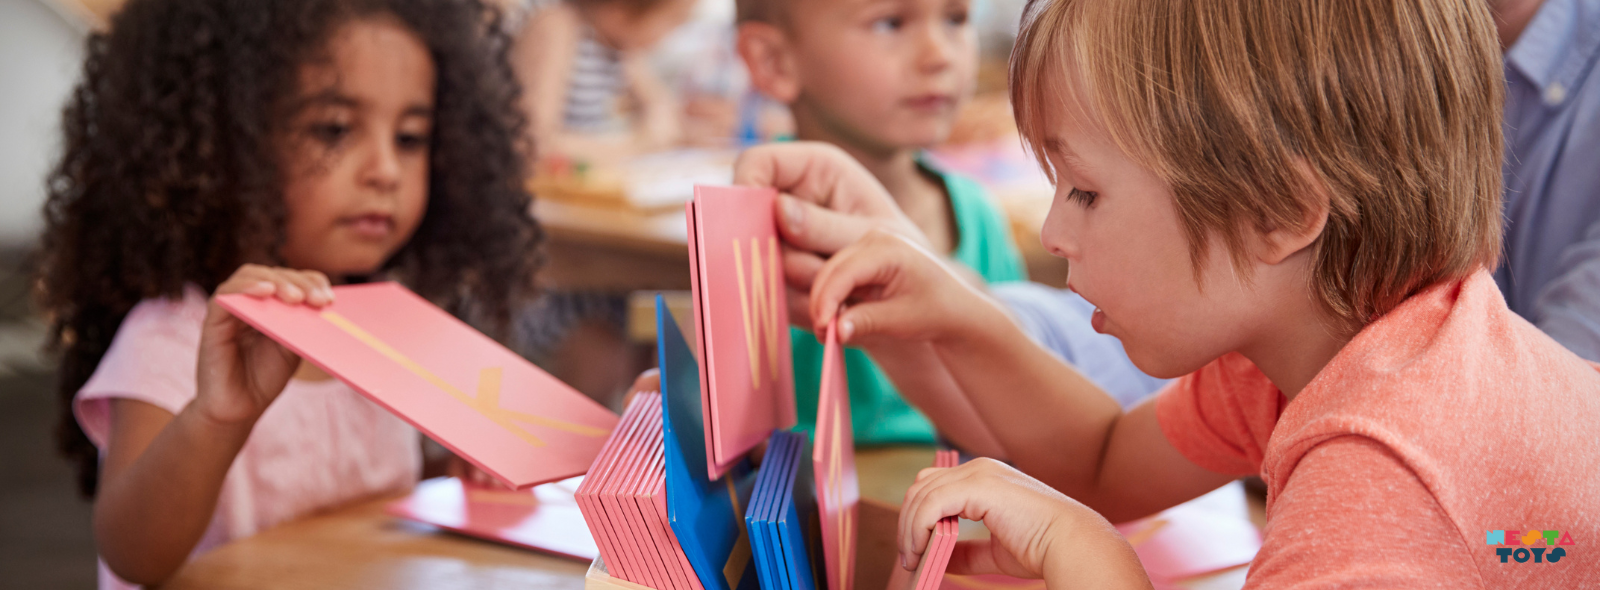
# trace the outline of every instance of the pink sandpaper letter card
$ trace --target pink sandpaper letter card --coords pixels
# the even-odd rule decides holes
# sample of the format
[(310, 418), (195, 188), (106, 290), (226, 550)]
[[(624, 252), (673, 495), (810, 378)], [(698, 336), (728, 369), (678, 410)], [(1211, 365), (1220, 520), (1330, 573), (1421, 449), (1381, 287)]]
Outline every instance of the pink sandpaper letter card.
[(217, 301), (232, 313), (395, 414), (511, 488), (521, 489), (585, 473), (618, 420), (615, 414), (474, 329), (394, 282), (335, 287), (335, 304), (319, 309), (242, 295), (223, 295)]
[(813, 464), (827, 584), (818, 584), (832, 590), (851, 590), (855, 576), (855, 568), (859, 491), (854, 455), (853, 430), (843, 352), (838, 340), (835, 323), (829, 324), (825, 334), (824, 357), (820, 385), (817, 424), (813, 449)]
[(772, 189), (696, 186), (694, 200), (686, 205), (698, 356), (703, 377), (702, 406), (707, 441), (708, 477), (716, 480), (775, 429), (792, 427), (796, 421), (787, 310), (781, 255), (773, 211), (776, 194)]
[(589, 562), (599, 555), (598, 548), (586, 525), (574, 495), (583, 478), (575, 478), (541, 485), (521, 491), (472, 485), (455, 478), (436, 478), (421, 482), (411, 494), (386, 506), (386, 512), (392, 515), (428, 524), (465, 535)]

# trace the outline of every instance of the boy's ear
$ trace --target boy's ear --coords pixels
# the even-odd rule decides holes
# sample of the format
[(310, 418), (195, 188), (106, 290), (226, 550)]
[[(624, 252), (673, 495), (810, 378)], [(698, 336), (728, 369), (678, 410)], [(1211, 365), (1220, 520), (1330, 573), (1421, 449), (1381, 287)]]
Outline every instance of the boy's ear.
[(1304, 219), (1295, 227), (1273, 227), (1261, 234), (1257, 247), (1257, 259), (1266, 264), (1278, 264), (1295, 254), (1312, 246), (1320, 239), (1330, 215), (1331, 205), (1330, 195), (1326, 185), (1311, 169), (1305, 161), (1297, 158), (1294, 167), (1297, 173), (1301, 176), (1302, 186), (1311, 193)]
[(736, 44), (739, 53), (746, 64), (752, 86), (759, 91), (780, 102), (787, 104), (794, 102), (798, 98), (800, 87), (797, 70), (787, 36), (781, 28), (772, 24), (760, 22), (744, 22), (739, 25)]

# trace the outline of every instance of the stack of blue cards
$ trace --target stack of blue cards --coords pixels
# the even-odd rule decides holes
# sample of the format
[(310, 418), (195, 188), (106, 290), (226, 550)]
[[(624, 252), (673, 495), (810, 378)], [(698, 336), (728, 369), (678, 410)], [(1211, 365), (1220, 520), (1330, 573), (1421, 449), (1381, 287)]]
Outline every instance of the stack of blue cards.
[(811, 560), (811, 555), (819, 555), (817, 545), (820, 540), (817, 527), (815, 490), (810, 445), (805, 434), (785, 431), (775, 431), (769, 438), (767, 452), (759, 473), (745, 518), (762, 590), (817, 590), (816, 581), (822, 576), (815, 569), (819, 562)]

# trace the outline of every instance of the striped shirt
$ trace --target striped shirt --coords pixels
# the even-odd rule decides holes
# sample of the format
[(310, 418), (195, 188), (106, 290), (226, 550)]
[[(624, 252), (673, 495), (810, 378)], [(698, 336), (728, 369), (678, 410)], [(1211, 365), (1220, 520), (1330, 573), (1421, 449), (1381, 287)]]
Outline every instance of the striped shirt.
[(572, 63), (564, 106), (563, 125), (566, 130), (582, 133), (603, 133), (625, 130), (625, 120), (620, 111), (621, 98), (627, 89), (620, 52), (598, 41), (592, 28), (584, 24)]

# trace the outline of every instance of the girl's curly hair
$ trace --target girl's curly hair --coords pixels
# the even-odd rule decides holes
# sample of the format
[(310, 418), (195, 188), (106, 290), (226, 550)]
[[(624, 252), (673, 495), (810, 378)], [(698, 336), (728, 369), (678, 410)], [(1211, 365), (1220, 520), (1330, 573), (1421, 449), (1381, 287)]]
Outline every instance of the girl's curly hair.
[(81, 81), (64, 111), (64, 152), (49, 178), (37, 296), (52, 325), (52, 349), (59, 352), (60, 449), (78, 467), (81, 492), (92, 497), (98, 480), (97, 453), (72, 416), (72, 399), (97, 367), (124, 317), (142, 299), (180, 298), (186, 283), (211, 292), (243, 263), (281, 264), (278, 254), (284, 240), (284, 177), (287, 164), (274, 147), (287, 128), (301, 65), (318, 58), (334, 30), (353, 19), (375, 16), (396, 17), (428, 47), (438, 71), (427, 207), (421, 226), (380, 272), (401, 279), (419, 294), (503, 335), (515, 306), (531, 294), (541, 231), (529, 214), (531, 197), (524, 188), (525, 121), (518, 108), (518, 89), (506, 55), (511, 42), (497, 11), (480, 0), (132, 0), (113, 18), (109, 32), (91, 35)]

